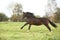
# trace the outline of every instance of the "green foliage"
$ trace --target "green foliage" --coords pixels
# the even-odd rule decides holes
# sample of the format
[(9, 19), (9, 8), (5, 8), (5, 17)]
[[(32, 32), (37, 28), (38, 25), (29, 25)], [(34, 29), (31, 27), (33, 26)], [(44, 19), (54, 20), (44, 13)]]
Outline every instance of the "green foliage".
[(60, 23), (60, 8), (57, 8), (57, 12), (55, 14), (55, 22), (56, 22)]
[(12, 21), (17, 21), (17, 16), (16, 15), (12, 15), (11, 20)]
[(1, 13), (0, 14), (0, 21), (8, 21), (8, 18), (5, 14)]
[(16, 22), (17, 22), (21, 21), (21, 17), (23, 16), (20, 15), (12, 15), (11, 20), (11, 21)]

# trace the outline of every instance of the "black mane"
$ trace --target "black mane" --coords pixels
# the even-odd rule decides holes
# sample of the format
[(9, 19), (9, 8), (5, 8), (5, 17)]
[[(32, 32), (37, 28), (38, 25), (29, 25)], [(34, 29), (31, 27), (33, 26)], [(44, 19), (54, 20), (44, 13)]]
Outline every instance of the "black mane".
[(26, 14), (32, 16), (30, 17), (35, 17), (33, 13), (29, 12), (26, 12)]

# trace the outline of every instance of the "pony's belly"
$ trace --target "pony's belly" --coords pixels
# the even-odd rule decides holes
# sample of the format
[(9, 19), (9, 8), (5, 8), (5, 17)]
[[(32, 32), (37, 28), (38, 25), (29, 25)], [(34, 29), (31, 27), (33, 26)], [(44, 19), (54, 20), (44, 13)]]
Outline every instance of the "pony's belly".
[(35, 25), (42, 25), (38, 23), (39, 24), (35, 23), (37, 24), (32, 24)]
[(38, 23), (40, 22), (36, 23), (35, 22), (30, 24), (35, 25), (41, 25), (43, 23)]

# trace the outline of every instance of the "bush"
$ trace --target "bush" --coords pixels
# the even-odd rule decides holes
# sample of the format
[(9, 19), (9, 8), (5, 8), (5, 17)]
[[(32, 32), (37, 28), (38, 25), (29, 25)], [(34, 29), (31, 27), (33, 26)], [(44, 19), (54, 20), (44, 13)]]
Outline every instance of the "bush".
[(21, 17), (23, 16), (20, 15), (12, 15), (10, 19), (12, 20), (10, 21), (17, 22), (21, 21)]
[(0, 21), (8, 21), (8, 17), (3, 13), (0, 13)]

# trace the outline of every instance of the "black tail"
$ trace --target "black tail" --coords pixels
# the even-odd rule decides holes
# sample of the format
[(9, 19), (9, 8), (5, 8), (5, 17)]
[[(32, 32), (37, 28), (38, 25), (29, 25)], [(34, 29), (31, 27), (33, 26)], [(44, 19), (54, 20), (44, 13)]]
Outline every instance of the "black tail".
[(49, 20), (50, 24), (54, 27), (55, 27), (56, 29), (57, 25), (53, 23), (53, 22)]

